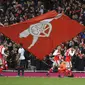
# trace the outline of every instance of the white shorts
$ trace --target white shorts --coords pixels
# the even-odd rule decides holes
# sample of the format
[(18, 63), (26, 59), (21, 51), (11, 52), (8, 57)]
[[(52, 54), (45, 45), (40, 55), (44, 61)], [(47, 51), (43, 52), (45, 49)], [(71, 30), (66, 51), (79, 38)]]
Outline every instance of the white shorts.
[(53, 68), (55, 66), (59, 66), (60, 65), (60, 61), (58, 60), (53, 62)]
[(66, 62), (66, 68), (69, 70), (71, 70), (72, 66), (71, 60), (70, 62)]

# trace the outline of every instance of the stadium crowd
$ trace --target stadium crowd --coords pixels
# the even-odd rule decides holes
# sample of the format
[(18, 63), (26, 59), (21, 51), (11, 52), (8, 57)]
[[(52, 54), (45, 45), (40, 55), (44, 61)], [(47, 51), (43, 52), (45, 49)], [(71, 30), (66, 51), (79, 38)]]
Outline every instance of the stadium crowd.
[[(22, 22), (24, 21), (32, 18), (45, 13), (51, 10), (55, 10), (59, 13), (64, 13), (72, 19), (73, 19), (79, 22), (80, 24), (85, 25), (85, 6), (84, 2), (81, 2), (81, 0), (0, 0), (0, 22), (5, 26), (6, 26), (17, 23)], [(72, 69), (75, 70), (81, 71), (85, 70), (84, 68), (85, 66), (85, 31), (83, 31), (71, 40), (67, 42), (63, 43), (60, 45), (61, 49), (61, 55), (64, 56), (66, 50), (71, 47), (75, 47), (73, 48), (77, 51), (76, 52), (72, 58), (72, 67), (73, 65)], [(0, 34), (0, 42), (3, 43), (8, 46), (8, 51), (6, 52), (10, 55), (7, 58), (7, 60), (9, 68), (10, 69), (12, 68), (13, 70), (16, 66), (17, 60), (18, 45), (14, 42), (12, 41), (1, 33)], [(51, 53), (45, 57), (45, 60), (44, 58), (43, 62), (37, 59), (32, 54), (28, 52), (28, 54), (26, 51), (26, 55), (28, 56), (26, 59), (26, 68), (29, 68), (31, 62), (31, 66), (35, 66), (37, 70), (47, 70), (51, 67), (52, 63), (53, 62), (49, 59), (53, 57), (52, 53)], [(56, 47), (54, 50), (57, 49)]]

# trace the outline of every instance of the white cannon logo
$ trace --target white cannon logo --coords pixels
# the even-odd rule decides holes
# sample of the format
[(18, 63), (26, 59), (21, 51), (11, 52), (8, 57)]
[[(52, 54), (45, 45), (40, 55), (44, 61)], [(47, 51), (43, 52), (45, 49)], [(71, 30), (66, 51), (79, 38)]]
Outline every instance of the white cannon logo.
[(34, 36), (33, 37), (33, 39), (32, 44), (27, 48), (29, 49), (33, 46), (34, 46), (37, 41), (39, 37), (49, 37), (52, 30), (52, 26), (50, 22), (54, 19), (57, 19), (61, 17), (62, 15), (63, 14), (59, 14), (55, 17), (50, 19), (43, 20), (38, 23), (31, 25), (30, 26), (30, 27), (19, 34), (20, 39), (21, 38), (26, 37), (30, 35)]
[[(52, 25), (49, 23), (45, 23), (41, 22), (43, 23), (39, 23), (31, 25), (30, 28), (27, 29), (20, 33), (19, 38), (20, 36), (20, 38), (29, 36), (31, 34), (33, 37), (33, 39), (32, 44), (27, 48), (30, 49), (33, 45), (34, 47), (34, 45), (37, 41), (39, 37), (49, 37), (50, 34), (52, 30)], [(48, 31), (48, 32), (45, 31), (49, 30)]]

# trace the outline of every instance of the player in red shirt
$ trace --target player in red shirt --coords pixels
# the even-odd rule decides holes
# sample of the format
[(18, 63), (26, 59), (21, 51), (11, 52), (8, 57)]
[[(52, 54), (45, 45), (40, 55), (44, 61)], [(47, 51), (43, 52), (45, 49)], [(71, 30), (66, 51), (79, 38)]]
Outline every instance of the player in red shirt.
[(8, 68), (7, 63), (7, 61), (5, 60), (8, 55), (6, 53), (5, 55), (5, 50), (7, 50), (7, 47), (3, 46), (5, 45), (0, 45), (0, 76), (3, 76), (1, 74), (3, 69), (4, 69), (5, 66), (6, 70)]
[(74, 56), (76, 50), (72, 47), (68, 49), (67, 49), (65, 53), (65, 58), (66, 66), (67, 70), (66, 71), (68, 72), (66, 72), (68, 76), (68, 73), (71, 73), (72, 64), (71, 61), (72, 56)]
[(53, 62), (52, 60), (53, 64), (52, 67), (50, 69), (47, 74), (48, 76), (51, 71), (52, 73), (55, 67), (59, 67), (60, 65), (60, 63), (62, 59), (61, 51), (61, 47), (56, 47), (58, 48), (54, 51), (53, 55), (54, 57), (53, 58)]

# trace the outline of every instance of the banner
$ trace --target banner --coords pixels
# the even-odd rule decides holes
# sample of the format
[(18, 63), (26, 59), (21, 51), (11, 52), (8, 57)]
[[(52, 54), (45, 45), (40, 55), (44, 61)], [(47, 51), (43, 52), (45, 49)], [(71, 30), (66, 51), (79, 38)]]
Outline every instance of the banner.
[(51, 11), (47, 13), (31, 19), (20, 23), (16, 24), (6, 27), (0, 27), (0, 32), (1, 32), (15, 42), (19, 44), (20, 43), (24, 44), (23, 45), (23, 47), (36, 56), (36, 58), (40, 59), (41, 60), (47, 55), (54, 50), (55, 47), (63, 42), (65, 42), (72, 39), (74, 37), (84, 29), (84, 26), (81, 25), (77, 22), (71, 19), (67, 16), (64, 14), (57, 14), (56, 11)]

